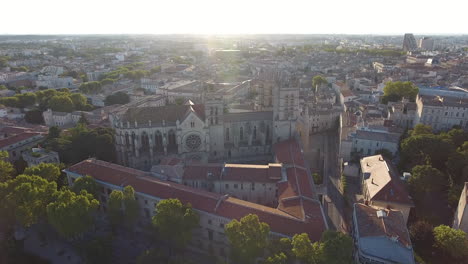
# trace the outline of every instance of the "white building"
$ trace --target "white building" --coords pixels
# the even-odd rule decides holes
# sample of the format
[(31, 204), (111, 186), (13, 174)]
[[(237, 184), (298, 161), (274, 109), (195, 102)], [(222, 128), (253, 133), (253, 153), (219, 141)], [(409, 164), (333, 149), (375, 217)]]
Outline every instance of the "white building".
[(434, 131), (440, 131), (449, 130), (454, 126), (459, 126), (467, 131), (468, 127), (468, 98), (460, 98), (436, 96), (417, 96), (416, 101), (418, 108), (417, 118), (420, 123), (431, 126)]

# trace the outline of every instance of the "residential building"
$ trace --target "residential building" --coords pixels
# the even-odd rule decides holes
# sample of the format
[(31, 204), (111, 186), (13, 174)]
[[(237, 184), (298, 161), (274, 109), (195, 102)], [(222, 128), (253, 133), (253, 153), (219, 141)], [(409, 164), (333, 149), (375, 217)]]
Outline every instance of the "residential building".
[(360, 159), (362, 182), (362, 195), (363, 193), (365, 203), (376, 208), (387, 209), (395, 209), (401, 211), (405, 223), (407, 222), (410, 210), (414, 205), (412, 199), (409, 195), (405, 185), (401, 180), (396, 169), (393, 164), (384, 159), (382, 155), (375, 155)]
[(424, 50), (431, 51), (434, 49), (434, 39), (430, 37), (424, 37), (419, 40), (419, 48)]
[(351, 151), (361, 156), (367, 156), (375, 154), (377, 150), (385, 149), (392, 153), (394, 156), (398, 150), (399, 145), (400, 133), (391, 132), (383, 128), (377, 128), (359, 127), (355, 132), (350, 134), (349, 138), (352, 142)]
[[(224, 165), (225, 174), (219, 171), (220, 167), (207, 165), (191, 166), (187, 167), (188, 173), (183, 181), (186, 185), (164, 180), (160, 178), (162, 171), (158, 171), (156, 176), (146, 172), (102, 161), (91, 159), (85, 160), (65, 170), (70, 185), (78, 178), (87, 175), (95, 178), (100, 187), (99, 199), (101, 203), (100, 210), (104, 213), (107, 209), (107, 201), (112, 190), (122, 190), (123, 186), (131, 185), (135, 190), (135, 194), (141, 209), (140, 224), (148, 223), (155, 212), (155, 205), (161, 200), (171, 198), (177, 198), (183, 203), (190, 203), (200, 217), (200, 226), (194, 232), (193, 239), (189, 246), (203, 250), (215, 255), (224, 257), (229, 255), (229, 244), (223, 227), (233, 219), (239, 219), (251, 213), (256, 215), (270, 226), (272, 238), (291, 237), (299, 233), (307, 233), (312, 241), (319, 241), (322, 232), (328, 228), (320, 202), (317, 200), (315, 188), (310, 174), (306, 167), (300, 146), (294, 139), (275, 144), (275, 161), (284, 165), (272, 164), (267, 168), (260, 165)], [(236, 198), (229, 194), (237, 183), (240, 190), (243, 178), (246, 183), (243, 187), (253, 192), (263, 193), (264, 172), (270, 173), (270, 169), (274, 171), (268, 176), (269, 187), (276, 188), (270, 193), (277, 193), (275, 203), (268, 206)], [(201, 183), (210, 179), (221, 180), (222, 175), (226, 175), (228, 179), (217, 186), (212, 186), (214, 192), (209, 192), (210, 187)], [(180, 160), (169, 160), (168, 164), (176, 162)], [(193, 171), (196, 176), (188, 175)]]
[(33, 148), (29, 151), (26, 151), (22, 153), (23, 160), (27, 161), (28, 167), (39, 165), (41, 163), (60, 163), (59, 156), (57, 152), (48, 150), (38, 147), (39, 148)]
[(468, 98), (462, 98), (435, 96), (418, 95), (416, 99), (417, 108), (418, 108), (417, 118), (422, 124), (431, 126), (433, 130), (437, 132), (451, 129), (454, 126), (459, 126), (467, 131), (468, 127)]
[(0, 140), (0, 151), (7, 151), (9, 155), (9, 161), (14, 162), (22, 157), (22, 153), (37, 145), (38, 143), (42, 141), (44, 137), (42, 133), (32, 132), (25, 132), (18, 134), (1, 139)]
[(373, 264), (377, 263), (388, 264), (393, 264), (397, 263), (406, 264), (415, 264), (414, 255), (409, 233), (406, 227), (406, 223), (402, 212), (392, 209), (379, 209), (364, 204), (356, 203), (353, 207), (353, 237), (355, 249), (355, 262), (361, 264)]

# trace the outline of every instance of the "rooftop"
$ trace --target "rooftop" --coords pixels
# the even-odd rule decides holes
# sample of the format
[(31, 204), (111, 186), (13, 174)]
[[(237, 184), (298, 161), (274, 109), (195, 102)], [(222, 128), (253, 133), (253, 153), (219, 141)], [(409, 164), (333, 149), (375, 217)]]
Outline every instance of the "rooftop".
[(366, 186), (369, 193), (370, 200), (375, 200), (398, 203), (402, 204), (413, 205), (412, 200), (407, 191), (405, 186), (398, 176), (398, 173), (396, 169), (391, 163), (386, 161), (381, 154), (362, 158), (360, 162), (361, 166), (361, 170), (364, 176), (364, 183)]
[[(269, 224), (272, 232), (292, 236), (297, 233), (305, 232), (309, 234), (310, 238), (315, 241), (319, 240), (322, 232), (326, 230), (327, 228), (320, 204), (317, 200), (313, 200), (306, 197), (300, 197), (303, 208), (304, 214), (289, 213), (284, 210), (269, 207), (245, 201), (224, 195), (213, 193), (171, 182), (163, 181), (147, 175), (145, 172), (98, 160), (92, 159), (87, 159), (70, 167), (64, 171), (84, 175), (89, 175), (100, 181), (106, 182), (116, 186), (124, 186), (131, 185), (137, 192), (146, 194), (164, 199), (173, 198), (177, 198), (184, 203), (191, 203), (194, 209), (202, 211), (231, 219), (239, 219), (250, 213), (259, 215), (260, 220)], [(292, 208), (289, 203), (285, 206)]]
[(414, 259), (411, 241), (402, 213), (396, 210), (384, 210), (378, 209), (362, 204), (356, 203), (354, 206), (354, 220), (357, 228), (356, 233), (358, 240), (357, 242), (360, 250), (365, 254), (389, 261), (389, 263), (414, 263)]

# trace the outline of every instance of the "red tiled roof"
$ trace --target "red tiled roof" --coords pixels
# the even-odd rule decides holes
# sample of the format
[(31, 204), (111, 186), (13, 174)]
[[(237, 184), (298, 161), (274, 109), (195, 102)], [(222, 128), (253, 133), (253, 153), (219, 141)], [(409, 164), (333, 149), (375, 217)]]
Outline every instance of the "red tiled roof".
[(8, 146), (25, 140), (30, 138), (41, 134), (42, 133), (32, 132), (26, 132), (19, 134), (2, 139), (0, 139), (0, 148), (3, 148)]
[(82, 175), (89, 175), (97, 179), (114, 185), (121, 186), (131, 185), (138, 192), (147, 194), (164, 199), (173, 198), (177, 198), (184, 203), (190, 203), (196, 209), (231, 219), (239, 219), (250, 213), (258, 215), (261, 221), (268, 223), (272, 232), (292, 236), (297, 233), (307, 232), (313, 241), (319, 240), (322, 232), (327, 228), (323, 216), (321, 207), (318, 201), (312, 201), (301, 198), (304, 207), (305, 217), (295, 213), (298, 209), (284, 200), (283, 208), (290, 208), (289, 213), (284, 212), (283, 210), (269, 207), (214, 193), (209, 192), (175, 183), (163, 181), (157, 179), (153, 177), (147, 176), (145, 172), (97, 160), (89, 159), (81, 162), (70, 167), (66, 171)]
[(0, 128), (0, 134), (7, 134), (8, 136), (11, 135), (18, 134), (31, 130), (31, 129), (23, 127), (19, 127), (8, 126)]
[(296, 165), (300, 166), (305, 167), (305, 162), (303, 157), (302, 150), (297, 141), (293, 139), (288, 140), (284, 141), (274, 144), (274, 151), (276, 159), (277, 162), (285, 164)]

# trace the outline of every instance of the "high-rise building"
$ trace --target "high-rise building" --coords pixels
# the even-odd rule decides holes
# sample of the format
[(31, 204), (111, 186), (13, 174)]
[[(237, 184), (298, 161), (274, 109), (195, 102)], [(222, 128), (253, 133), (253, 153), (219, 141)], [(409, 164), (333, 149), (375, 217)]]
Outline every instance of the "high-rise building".
[(417, 49), (417, 44), (414, 35), (410, 33), (406, 33), (404, 36), (403, 45), (403, 50), (408, 51), (413, 51)]
[(424, 49), (422, 50), (427, 50), (429, 51), (434, 49), (434, 39), (430, 37), (424, 37), (419, 40), (419, 48)]

